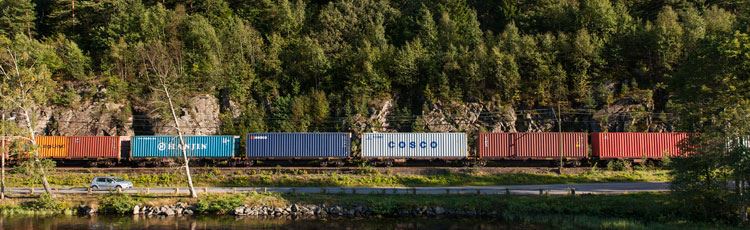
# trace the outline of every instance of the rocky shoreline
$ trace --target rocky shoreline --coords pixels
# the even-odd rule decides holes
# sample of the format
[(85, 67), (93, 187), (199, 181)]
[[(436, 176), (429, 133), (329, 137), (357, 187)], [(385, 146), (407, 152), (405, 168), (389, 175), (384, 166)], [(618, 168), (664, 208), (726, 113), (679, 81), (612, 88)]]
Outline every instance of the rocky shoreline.
[[(244, 205), (233, 209), (225, 214), (241, 217), (278, 218), (291, 218), (295, 219), (300, 218), (318, 219), (333, 218), (351, 218), (379, 216), (384, 217), (441, 217), (445, 216), (456, 217), (470, 217), (493, 216), (499, 214), (495, 211), (491, 212), (484, 212), (476, 210), (456, 210), (448, 209), (438, 206), (431, 207), (427, 206), (401, 209), (391, 213), (380, 213), (373, 210), (372, 208), (360, 205), (351, 206), (329, 205), (292, 204), (284, 207), (268, 206), (250, 206)], [(148, 217), (158, 217), (200, 215), (194, 206), (180, 202), (173, 205), (155, 206), (145, 206), (137, 205), (133, 208), (132, 215)], [(94, 215), (99, 214), (98, 210), (94, 207), (86, 205), (81, 205), (76, 212), (80, 215)]]

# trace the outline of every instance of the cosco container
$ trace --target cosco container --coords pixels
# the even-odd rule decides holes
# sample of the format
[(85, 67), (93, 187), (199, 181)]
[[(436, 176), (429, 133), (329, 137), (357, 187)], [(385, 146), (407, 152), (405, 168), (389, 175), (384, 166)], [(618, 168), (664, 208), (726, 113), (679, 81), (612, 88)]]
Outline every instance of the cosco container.
[(568, 159), (583, 159), (588, 157), (588, 136), (586, 133), (572, 132), (564, 132), (560, 133), (552, 132), (528, 132), (524, 133), (479, 133), (478, 150), (480, 158), (491, 159), (520, 159), (547, 160), (558, 159), (561, 157)]
[[(187, 156), (190, 158), (230, 158), (234, 157), (236, 142), (239, 138), (232, 136), (183, 136), (186, 144)], [(131, 140), (131, 158), (177, 158), (182, 156), (180, 140), (178, 136), (134, 136)]]
[(592, 133), (592, 147), (594, 156), (603, 159), (661, 159), (665, 156), (674, 157), (680, 156), (681, 152), (679, 147), (679, 143), (687, 138), (687, 133), (646, 133), (624, 132), (609, 132), (605, 133)]
[(253, 159), (263, 158), (266, 159), (308, 159), (331, 158), (348, 158), (351, 152), (351, 134), (347, 133), (248, 133), (246, 140), (246, 157)]
[(468, 157), (467, 141), (467, 137), (465, 133), (364, 133), (362, 139), (362, 149), (361, 158), (406, 159), (462, 159)]
[(72, 136), (68, 138), (68, 158), (73, 159), (120, 159), (120, 153), (121, 149), (119, 136)]
[(36, 136), (35, 139), (37, 146), (40, 159), (41, 158), (46, 158), (63, 159), (68, 157), (69, 138), (62, 136)]

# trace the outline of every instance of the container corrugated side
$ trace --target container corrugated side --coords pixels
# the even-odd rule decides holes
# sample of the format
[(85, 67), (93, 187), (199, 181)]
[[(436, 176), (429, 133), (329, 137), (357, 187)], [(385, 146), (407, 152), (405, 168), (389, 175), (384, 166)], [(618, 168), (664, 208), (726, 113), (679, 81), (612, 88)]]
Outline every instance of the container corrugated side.
[(665, 156), (675, 157), (680, 156), (681, 152), (679, 147), (679, 143), (687, 138), (687, 133), (647, 133), (625, 132), (609, 132), (605, 133), (592, 133), (592, 143), (593, 155), (602, 159), (661, 159)]
[(120, 159), (120, 151), (121, 149), (119, 136), (69, 136), (68, 158), (75, 159)]
[(362, 139), (362, 150), (361, 154), (362, 158), (405, 159), (462, 159), (468, 157), (467, 136), (465, 133), (364, 133)]
[(478, 143), (478, 152), (480, 158), (493, 159), (506, 159), (515, 158), (515, 151), (512, 143), (513, 133), (480, 133)]
[[(588, 137), (587, 133), (577, 132), (564, 132), (560, 133), (554, 132), (528, 132), (524, 133), (515, 133), (513, 140), (516, 154), (518, 159), (558, 159), (561, 157), (568, 159), (583, 159), (588, 157)], [(562, 146), (562, 153), (560, 149)]]
[(261, 158), (268, 159), (293, 159), (297, 158), (302, 159), (333, 158), (346, 158), (350, 156), (351, 150), (351, 134), (347, 133), (248, 133), (246, 140), (246, 157), (253, 159)]
[(69, 141), (67, 137), (61, 136), (36, 136), (35, 140), (38, 147), (39, 157), (44, 158), (63, 159), (68, 157), (68, 153)]
[[(226, 136), (184, 136), (187, 148), (187, 154), (189, 158), (230, 158), (234, 157), (237, 137), (225, 135)], [(134, 136), (131, 140), (131, 158), (178, 158), (183, 156), (180, 149), (180, 141), (178, 136)]]

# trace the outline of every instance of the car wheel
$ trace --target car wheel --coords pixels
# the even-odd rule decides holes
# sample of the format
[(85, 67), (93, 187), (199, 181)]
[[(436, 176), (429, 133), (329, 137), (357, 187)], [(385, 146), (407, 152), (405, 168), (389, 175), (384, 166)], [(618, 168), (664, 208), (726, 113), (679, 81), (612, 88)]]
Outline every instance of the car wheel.
[(90, 187), (92, 190), (97, 190), (100, 188), (98, 186), (94, 185)]
[(118, 185), (114, 188), (117, 190), (122, 190), (123, 189), (122, 186)]

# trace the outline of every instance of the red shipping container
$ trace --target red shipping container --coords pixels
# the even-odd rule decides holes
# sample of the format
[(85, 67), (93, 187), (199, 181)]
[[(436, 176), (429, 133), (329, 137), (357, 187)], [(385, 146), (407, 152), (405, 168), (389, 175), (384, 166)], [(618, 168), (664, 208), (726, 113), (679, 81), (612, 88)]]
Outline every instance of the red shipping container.
[(510, 159), (515, 158), (515, 152), (513, 148), (512, 141), (514, 133), (479, 133), (478, 150), (480, 158), (493, 159)]
[(679, 147), (679, 143), (687, 138), (688, 133), (649, 133), (627, 132), (610, 132), (606, 133), (592, 133), (592, 142), (593, 156), (602, 159), (661, 159), (665, 156), (674, 157), (680, 156), (681, 152)]
[(558, 133), (548, 132), (536, 132), (532, 133), (517, 133), (514, 139), (515, 145), (516, 156), (521, 159), (560, 159), (560, 140), (562, 140), (562, 157), (568, 159), (583, 159), (588, 157), (588, 137), (587, 133), (569, 132)]
[(75, 159), (120, 159), (121, 148), (119, 136), (69, 136), (68, 158)]
[(479, 138), (479, 154), (480, 158), (493, 159), (522, 159), (551, 160), (560, 158), (560, 140), (562, 140), (562, 156), (567, 159), (583, 159), (588, 157), (588, 137), (587, 133), (569, 132), (558, 133), (550, 132), (530, 132), (526, 133), (480, 133)]

